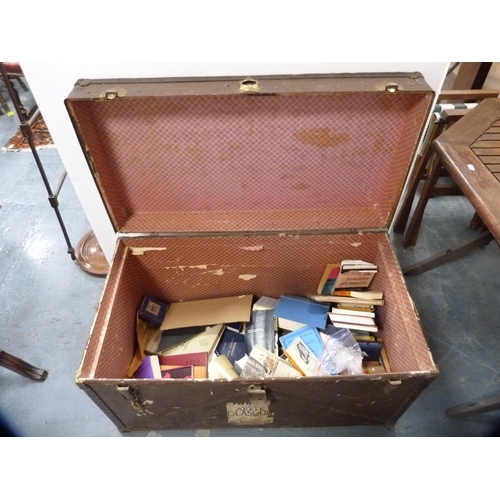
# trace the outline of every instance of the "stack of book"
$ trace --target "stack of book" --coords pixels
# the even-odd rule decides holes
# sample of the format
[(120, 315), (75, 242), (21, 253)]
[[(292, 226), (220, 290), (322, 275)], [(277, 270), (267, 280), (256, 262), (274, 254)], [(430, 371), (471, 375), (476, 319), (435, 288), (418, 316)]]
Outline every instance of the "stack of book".
[(388, 372), (390, 368), (377, 321), (376, 309), (385, 304), (383, 291), (370, 289), (379, 268), (376, 264), (360, 260), (345, 260), (339, 263), (327, 265), (317, 289), (317, 294), (310, 297), (321, 303), (329, 303), (330, 309), (328, 314), (332, 327), (347, 329), (353, 334), (365, 355), (363, 364), (367, 369), (366, 373), (374, 373), (382, 370)]
[(203, 378), (231, 380), (240, 376), (248, 356), (256, 345), (276, 355), (278, 351), (278, 329), (274, 309), (279, 300), (264, 296), (255, 301), (253, 295), (248, 295), (168, 304), (151, 296), (146, 296), (139, 307), (136, 330), (139, 347), (128, 372), (128, 377), (139, 378), (170, 379), (190, 379)]
[[(231, 379), (238, 378), (322, 376), (332, 375), (320, 363), (328, 340), (340, 330), (349, 329), (363, 353), (363, 369), (365, 373), (375, 373), (382, 370), (389, 371), (389, 365), (380, 361), (386, 354), (376, 321), (375, 308), (383, 303), (383, 293), (366, 289), (376, 275), (376, 266), (362, 261), (344, 261), (327, 267), (318, 291), (327, 292), (313, 296), (304, 296), (285, 294), (278, 298), (262, 297), (258, 299), (251, 295), (171, 303), (146, 295), (137, 311), (137, 332), (138, 348), (127, 373), (127, 377), (169, 380), (188, 379)], [(348, 289), (344, 283), (356, 283), (357, 289)]]

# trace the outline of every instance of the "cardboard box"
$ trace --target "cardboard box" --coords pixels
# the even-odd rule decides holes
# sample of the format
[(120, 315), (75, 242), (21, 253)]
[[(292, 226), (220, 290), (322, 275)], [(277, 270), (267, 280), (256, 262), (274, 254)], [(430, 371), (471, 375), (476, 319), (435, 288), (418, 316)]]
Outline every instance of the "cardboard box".
[[(176, 428), (210, 428), (234, 426), (312, 426), (394, 424), (438, 373), (387, 233), (433, 101), (433, 93), (419, 74), (325, 75), (282, 77), (102, 81), (79, 80), (65, 103), (113, 223), (120, 237), (76, 382), (122, 431)], [(371, 288), (384, 291), (385, 304), (377, 313), (392, 373), (356, 376), (218, 381), (204, 380), (138, 380), (124, 378), (136, 348), (135, 317), (143, 296), (149, 294), (169, 303), (248, 294), (278, 298), (283, 294), (301, 295), (314, 294), (327, 264), (345, 259), (361, 259), (379, 265)]]

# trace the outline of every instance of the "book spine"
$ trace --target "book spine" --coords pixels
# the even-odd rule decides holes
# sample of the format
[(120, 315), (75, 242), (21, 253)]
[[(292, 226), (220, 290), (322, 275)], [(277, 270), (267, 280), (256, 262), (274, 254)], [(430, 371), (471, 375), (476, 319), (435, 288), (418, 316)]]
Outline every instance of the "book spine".
[(376, 326), (363, 325), (338, 322), (333, 322), (332, 325), (338, 328), (346, 328), (352, 330), (360, 331), (373, 332), (378, 332), (378, 327)]

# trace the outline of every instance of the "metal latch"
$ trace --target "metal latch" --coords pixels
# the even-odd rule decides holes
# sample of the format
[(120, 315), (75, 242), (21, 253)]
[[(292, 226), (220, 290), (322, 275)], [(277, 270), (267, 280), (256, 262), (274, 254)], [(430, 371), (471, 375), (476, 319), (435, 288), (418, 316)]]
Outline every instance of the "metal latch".
[(240, 82), (240, 93), (245, 93), (256, 94), (260, 93), (260, 87), (258, 81), (254, 79), (250, 78), (247, 78)]
[(377, 91), (384, 91), (388, 92), (393, 93), (404, 90), (402, 86), (396, 83), (392, 82), (382, 82), (376, 85)]
[(108, 89), (103, 93), (100, 96), (101, 99), (105, 99), (112, 100), (118, 97), (124, 97), (127, 95), (127, 91), (125, 89), (121, 88), (110, 88), (112, 89)]
[(384, 392), (385, 394), (389, 394), (393, 392), (395, 390), (402, 385), (402, 380), (398, 379), (400, 380), (387, 380), (387, 382), (385, 386), (384, 387)]
[(251, 404), (255, 407), (260, 408), (265, 408), (269, 406), (271, 402), (267, 398), (265, 387), (254, 385), (248, 386), (248, 392), (250, 399)]
[(123, 387), (121, 386), (117, 386), (118, 391), (125, 399), (129, 401), (132, 406), (138, 413), (143, 414), (145, 413), (143, 406), (143, 403), (139, 388), (132, 386), (127, 386)]

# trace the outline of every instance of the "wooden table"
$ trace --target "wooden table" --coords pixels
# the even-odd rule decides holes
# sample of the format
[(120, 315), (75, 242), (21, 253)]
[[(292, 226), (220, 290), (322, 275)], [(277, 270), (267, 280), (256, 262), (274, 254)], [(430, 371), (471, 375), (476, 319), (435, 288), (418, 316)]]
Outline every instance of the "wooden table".
[[(486, 99), (468, 113), (433, 142), (433, 147), (453, 179), (470, 202), (484, 225), (484, 230), (475, 237), (449, 250), (443, 252), (403, 270), (405, 275), (416, 274), (426, 271), (493, 240), (500, 244), (500, 99)], [(495, 395), (489, 398), (448, 408), (445, 413), (450, 417), (471, 415), (493, 411), (500, 408), (500, 395)]]
[(466, 253), (473, 249), (487, 244), (494, 239), (500, 243), (500, 99), (485, 99), (433, 142), (433, 147), (453, 179), (470, 202), (484, 225), (484, 230), (474, 237), (453, 248), (444, 251), (403, 270), (404, 275), (419, 274)]

